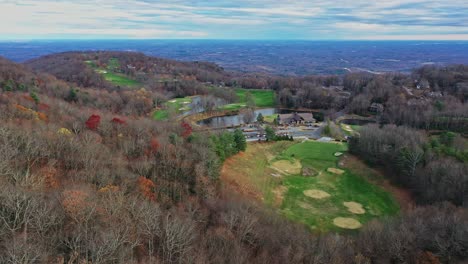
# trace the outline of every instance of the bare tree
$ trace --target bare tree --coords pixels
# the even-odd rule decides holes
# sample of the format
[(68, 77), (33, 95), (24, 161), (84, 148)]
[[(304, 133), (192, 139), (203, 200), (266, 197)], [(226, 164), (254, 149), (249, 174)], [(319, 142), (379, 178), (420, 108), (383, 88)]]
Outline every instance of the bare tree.
[(163, 252), (163, 257), (166, 262), (184, 263), (188, 255), (191, 250), (194, 242), (197, 236), (195, 227), (193, 223), (188, 220), (183, 220), (176, 216), (168, 214), (165, 219), (163, 226), (162, 248)]

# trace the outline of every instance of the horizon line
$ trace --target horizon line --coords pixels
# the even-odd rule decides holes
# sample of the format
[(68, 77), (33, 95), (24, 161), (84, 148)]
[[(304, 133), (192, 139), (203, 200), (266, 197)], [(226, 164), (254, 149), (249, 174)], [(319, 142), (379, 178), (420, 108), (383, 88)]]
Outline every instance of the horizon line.
[(424, 41), (435, 42), (468, 42), (468, 39), (462, 39), (458, 40), (454, 39), (256, 39), (240, 38), (236, 39), (230, 38), (20, 38), (16, 39), (12, 38), (6, 38), (4, 39), (0, 38), (0, 42), (16, 42), (39, 41), (117, 41), (121, 40), (130, 41), (280, 41), (278, 42), (285, 41), (305, 41), (309, 42), (330, 41), (336, 42), (347, 41), (354, 41), (358, 42), (374, 41), (389, 42), (393, 41), (398, 42)]

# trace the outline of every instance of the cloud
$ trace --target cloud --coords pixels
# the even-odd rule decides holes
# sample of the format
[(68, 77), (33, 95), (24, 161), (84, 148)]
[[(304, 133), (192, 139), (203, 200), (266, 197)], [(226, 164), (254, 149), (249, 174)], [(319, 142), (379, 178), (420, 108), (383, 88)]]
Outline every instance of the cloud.
[(235, 38), (254, 39), (258, 38), (277, 39), (365, 39), (372, 37), (382, 39), (391, 39), (399, 37), (404, 39), (413, 38), (427, 39), (432, 36), (436, 39), (468, 39), (468, 2), (464, 0), (393, 0), (379, 1), (357, 0), (339, 0), (335, 1), (323, 0), (258, 0), (254, 1), (240, 0), (235, 1), (215, 0), (138, 0), (134, 1), (120, 0), (69, 0), (20, 0), (16, 1), (0, 0), (0, 9), (3, 13), (0, 17), (0, 38), (47, 38), (51, 36), (73, 38), (116, 38)]

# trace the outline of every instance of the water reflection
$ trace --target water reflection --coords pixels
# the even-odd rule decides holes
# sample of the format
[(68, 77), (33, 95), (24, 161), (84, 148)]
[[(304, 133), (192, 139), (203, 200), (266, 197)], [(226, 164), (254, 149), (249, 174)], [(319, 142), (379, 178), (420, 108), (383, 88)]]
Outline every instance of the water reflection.
[[(247, 118), (246, 119), (246, 115), (250, 114), (244, 108), (240, 113), (236, 115), (226, 116), (214, 117), (202, 120), (196, 123), (201, 125), (208, 126), (213, 128), (230, 127), (235, 127), (249, 122), (245, 122)], [(252, 121), (255, 121), (257, 117), (260, 113), (264, 116), (269, 116), (275, 114), (283, 114), (295, 112), (301, 112), (299, 111), (282, 109), (274, 108), (266, 108), (260, 109), (255, 110), (253, 115), (254, 117)]]

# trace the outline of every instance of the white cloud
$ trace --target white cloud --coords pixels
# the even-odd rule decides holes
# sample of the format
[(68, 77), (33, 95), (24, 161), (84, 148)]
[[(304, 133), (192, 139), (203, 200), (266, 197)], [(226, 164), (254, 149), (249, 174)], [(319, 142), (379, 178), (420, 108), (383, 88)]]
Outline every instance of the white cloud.
[(124, 0), (22, 0), (14, 1), (0, 0), (0, 39), (4, 36), (26, 35), (43, 36), (53, 35), (96, 36), (116, 36), (132, 38), (222, 38), (234, 36), (245, 38), (255, 38), (260, 35), (269, 38), (308, 37), (308, 32), (322, 32), (323, 35), (312, 34), (314, 38), (324, 38), (336, 36), (343, 36), (349, 38), (366, 38), (370, 35), (378, 34), (392, 36), (418, 35), (422, 37), (433, 36), (439, 38), (445, 36), (449, 39), (468, 33), (468, 0), (393, 0), (379, 1), (357, 0), (339, 0), (335, 1), (323, 0), (255, 0), (220, 1), (202, 0), (197, 1), (187, 0), (130, 1)]

